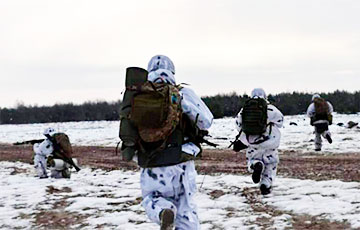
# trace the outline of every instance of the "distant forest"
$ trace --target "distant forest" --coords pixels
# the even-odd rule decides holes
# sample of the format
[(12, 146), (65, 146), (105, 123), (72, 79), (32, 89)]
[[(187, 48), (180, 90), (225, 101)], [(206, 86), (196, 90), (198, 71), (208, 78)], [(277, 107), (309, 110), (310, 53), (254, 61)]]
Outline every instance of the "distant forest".
[[(53, 106), (32, 106), (18, 105), (15, 109), (0, 108), (0, 124), (13, 124), (36, 123), (58, 122), (79, 121), (119, 120), (119, 109), (122, 102), (118, 101), (116, 102), (87, 102), (80, 105), (75, 105), (71, 103), (67, 104), (57, 104)], [(245, 94), (240, 96), (233, 92), (232, 94), (224, 94), (204, 97), (202, 98), (216, 118), (235, 116), (243, 105), (246, 100), (249, 96)], [(268, 95), (269, 100), (282, 111), (284, 115), (304, 114), (308, 106), (311, 102), (312, 94), (306, 93), (292, 92), (294, 93), (282, 93), (274, 95)], [(345, 91), (337, 91), (330, 93), (320, 93), (321, 96), (332, 103), (336, 112), (341, 113), (355, 113), (360, 112), (360, 90), (354, 93), (350, 93)]]

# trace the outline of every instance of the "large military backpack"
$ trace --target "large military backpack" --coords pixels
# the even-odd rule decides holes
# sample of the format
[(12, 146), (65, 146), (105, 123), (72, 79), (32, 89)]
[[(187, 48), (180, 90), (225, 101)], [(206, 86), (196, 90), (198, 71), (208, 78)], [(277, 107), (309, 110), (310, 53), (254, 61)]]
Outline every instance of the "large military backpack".
[(129, 118), (138, 129), (139, 135), (142, 140), (146, 142), (154, 142), (162, 140), (166, 140), (169, 135), (173, 132), (178, 125), (181, 119), (182, 110), (181, 109), (181, 98), (178, 86), (174, 86), (166, 83), (154, 83), (147, 80), (145, 83), (136, 87), (129, 87), (129, 90), (135, 91), (136, 93), (133, 98)]
[(140, 68), (132, 67), (127, 69), (126, 84), (126, 89), (120, 112), (121, 125), (120, 128), (120, 137), (126, 146), (133, 146), (137, 143), (139, 138), (143, 141), (148, 143), (166, 140), (171, 133), (173, 132), (180, 122), (182, 113), (181, 104), (180, 87), (165, 83), (154, 83), (147, 80), (147, 71)]
[(56, 147), (55, 146), (55, 151), (57, 151), (64, 156), (68, 158), (71, 158), (73, 154), (73, 152), (71, 144), (68, 136), (64, 133), (56, 133), (52, 136), (55, 143), (54, 143)]
[(315, 113), (315, 117), (314, 117), (312, 122), (320, 120), (325, 120), (329, 121), (330, 125), (332, 122), (332, 116), (329, 111), (329, 106), (325, 99), (321, 98), (315, 98), (314, 101)]
[(53, 143), (54, 151), (52, 154), (54, 159), (61, 159), (72, 166), (78, 171), (81, 169), (75, 163), (72, 158), (73, 152), (71, 144), (68, 136), (64, 133), (56, 133), (50, 137), (50, 141)]
[(163, 83), (154, 83), (147, 80), (147, 71), (141, 68), (135, 67), (129, 67), (126, 73), (126, 88), (120, 110), (120, 127), (119, 136), (122, 141), (122, 153), (125, 160), (131, 160), (135, 150), (137, 151), (138, 163), (141, 167), (155, 167), (175, 164), (185, 161), (182, 159), (181, 148), (183, 141), (181, 99), (179, 91), (181, 87)]
[(242, 115), (242, 131), (247, 135), (261, 135), (266, 131), (267, 125), (267, 101), (261, 98), (249, 98), (245, 103), (242, 112), (241, 117)]

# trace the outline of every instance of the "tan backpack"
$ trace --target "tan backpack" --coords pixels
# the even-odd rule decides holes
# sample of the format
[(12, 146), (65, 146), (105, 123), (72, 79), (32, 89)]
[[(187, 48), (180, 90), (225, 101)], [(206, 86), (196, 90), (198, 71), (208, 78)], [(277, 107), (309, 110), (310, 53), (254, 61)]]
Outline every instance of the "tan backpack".
[(326, 100), (322, 98), (316, 98), (314, 99), (315, 113), (315, 117), (312, 119), (311, 124), (316, 121), (319, 120), (325, 120), (329, 121), (329, 124), (332, 124), (332, 116), (329, 109), (330, 109), (328, 104)]
[(165, 83), (155, 83), (147, 81), (143, 84), (129, 87), (128, 90), (137, 91), (132, 99), (131, 110), (129, 118), (138, 129), (140, 138), (145, 142), (150, 142), (165, 141), (168, 137), (175, 129), (179, 124), (181, 120), (182, 109), (181, 108), (181, 100), (180, 91), (181, 87)]
[(71, 158), (73, 154), (73, 152), (71, 144), (68, 136), (64, 133), (57, 133), (53, 135), (53, 139), (54, 137), (56, 147), (55, 148), (59, 153), (68, 158)]

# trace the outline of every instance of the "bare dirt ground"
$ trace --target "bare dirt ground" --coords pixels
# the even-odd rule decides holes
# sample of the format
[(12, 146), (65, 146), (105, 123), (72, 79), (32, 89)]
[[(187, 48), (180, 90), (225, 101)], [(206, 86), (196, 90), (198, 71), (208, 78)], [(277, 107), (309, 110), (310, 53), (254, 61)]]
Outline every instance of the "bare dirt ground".
[[(348, 154), (326, 155), (311, 153), (300, 153), (293, 151), (280, 151), (280, 162), (277, 174), (286, 177), (301, 179), (326, 180), (335, 179), (346, 181), (360, 181), (360, 154)], [(285, 213), (292, 216), (292, 229), (328, 229), (332, 230), (343, 229), (351, 229), (348, 223), (330, 221), (320, 217), (296, 214), (277, 210), (273, 207), (266, 205), (258, 199), (257, 191), (245, 188), (239, 195), (244, 196), (253, 209), (271, 216), (278, 216)], [(230, 150), (204, 150), (202, 159), (197, 161), (197, 168), (200, 174), (214, 174), (219, 173), (242, 174), (247, 174), (245, 158), (245, 152), (235, 153)], [(74, 146), (74, 155), (79, 161), (81, 165), (85, 165), (95, 168), (101, 168), (106, 170), (123, 169), (137, 170), (138, 168), (135, 162), (126, 162), (121, 160), (120, 156), (115, 156), (115, 148), (95, 147), (84, 147)], [(66, 227), (54, 223), (64, 222), (68, 226), (79, 218), (86, 219), (86, 216), (81, 216), (70, 213), (61, 214), (67, 204), (60, 200), (57, 204), (56, 212), (50, 213), (38, 213), (36, 217), (36, 222), (39, 226), (43, 226), (55, 229), (63, 229)], [(32, 145), (17, 146), (0, 144), (0, 161), (18, 161), (32, 163)], [(265, 229), (271, 226), (271, 222), (264, 220), (255, 220)], [(215, 190), (213, 196), (222, 196), (221, 191)], [(50, 188), (48, 192), (57, 192), (56, 189)]]
[[(280, 151), (280, 163), (278, 169), (278, 175), (286, 177), (301, 179), (326, 180), (336, 179), (344, 181), (360, 181), (360, 154), (343, 154), (327, 155), (311, 153), (300, 153), (293, 151)], [(233, 174), (247, 174), (245, 158), (245, 152), (236, 153), (230, 150), (204, 150), (202, 159), (197, 161), (197, 168), (200, 174), (228, 173)], [(134, 170), (138, 169), (136, 163), (122, 161), (120, 155), (115, 155), (115, 148), (103, 147), (86, 147), (74, 146), (74, 157), (78, 159), (81, 165), (87, 165), (94, 168), (100, 168), (109, 170), (118, 169), (130, 169)], [(16, 146), (8, 145), (0, 145), (0, 161), (19, 161), (31, 163), (33, 151), (31, 145)]]

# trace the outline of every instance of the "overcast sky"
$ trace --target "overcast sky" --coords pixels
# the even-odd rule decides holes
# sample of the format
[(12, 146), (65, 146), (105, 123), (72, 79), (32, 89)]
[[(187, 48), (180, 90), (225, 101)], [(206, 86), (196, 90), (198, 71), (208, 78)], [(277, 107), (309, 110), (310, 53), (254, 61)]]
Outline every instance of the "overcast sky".
[(309, 92), (329, 92), (337, 89), (351, 91), (360, 90), (360, 1), (356, 0), (211, 0), (86, 0), (63, 0), (59, 1), (43, 0), (0, 0), (0, 107), (12, 107), (19, 102), (34, 105), (49, 105), (60, 103), (102, 100), (113, 101), (121, 98), (120, 92), (124, 89), (125, 69), (130, 66), (146, 67), (150, 58), (158, 53), (169, 56), (175, 64), (177, 82), (187, 82), (200, 96), (234, 92), (249, 94), (254, 87), (263, 87), (267, 93), (300, 91)]

